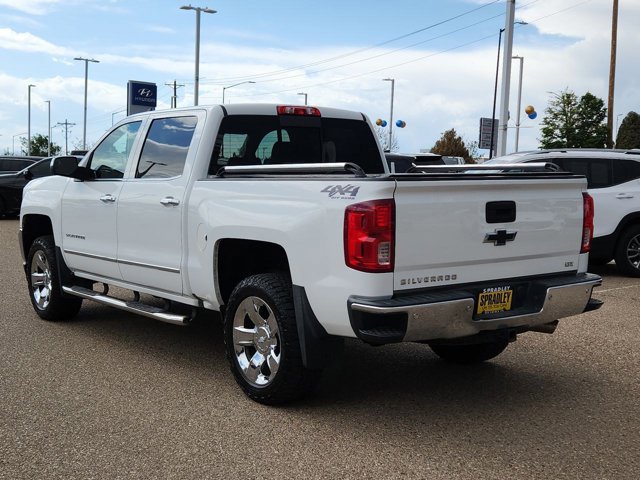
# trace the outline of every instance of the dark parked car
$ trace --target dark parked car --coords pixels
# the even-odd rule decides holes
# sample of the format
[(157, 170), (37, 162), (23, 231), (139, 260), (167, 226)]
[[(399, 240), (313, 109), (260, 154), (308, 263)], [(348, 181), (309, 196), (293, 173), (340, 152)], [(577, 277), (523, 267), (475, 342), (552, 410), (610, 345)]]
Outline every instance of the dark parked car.
[(18, 172), (29, 166), (42, 159), (44, 157), (32, 156), (0, 156), (0, 174)]
[(1, 172), (0, 177), (0, 215), (18, 215), (22, 199), (22, 192), (24, 187), (31, 179), (51, 175), (50, 166), (51, 158), (46, 158), (38, 161), (34, 161), (27, 163), (26, 168), (23, 167), (20, 171), (9, 173), (5, 172)]

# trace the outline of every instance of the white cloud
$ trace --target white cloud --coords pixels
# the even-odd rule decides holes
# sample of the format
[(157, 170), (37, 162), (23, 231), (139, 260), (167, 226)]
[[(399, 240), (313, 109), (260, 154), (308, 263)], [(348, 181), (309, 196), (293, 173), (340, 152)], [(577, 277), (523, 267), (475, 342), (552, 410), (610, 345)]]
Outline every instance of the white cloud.
[(8, 7), (32, 15), (46, 15), (50, 6), (58, 4), (62, 0), (0, 0), (0, 6)]

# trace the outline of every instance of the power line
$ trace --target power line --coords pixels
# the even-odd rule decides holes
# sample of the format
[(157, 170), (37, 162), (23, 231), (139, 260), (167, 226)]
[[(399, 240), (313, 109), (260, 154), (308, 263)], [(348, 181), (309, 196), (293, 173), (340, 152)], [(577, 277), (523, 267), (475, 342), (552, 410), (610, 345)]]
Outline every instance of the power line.
[[(445, 53), (465, 47), (494, 37), (496, 34), (491, 34), (444, 50), (443, 50), (392, 65), (337, 79), (313, 84), (299, 85), (294, 87), (281, 90), (259, 93), (247, 94), (242, 96), (249, 97), (262, 96), (293, 91), (294, 90), (305, 89), (337, 83), (362, 77), (370, 74), (377, 73), (420, 61)], [(567, 11), (590, 2), (592, 0), (584, 0), (584, 1), (530, 21), (527, 23), (531, 24), (550, 17)], [(540, 0), (534, 0), (528, 4), (521, 6), (522, 9)], [(278, 80), (287, 79), (285, 77)]]
[(220, 82), (225, 83), (245, 79), (249, 79), (262, 78), (266, 76), (271, 76), (327, 63), (377, 48), (437, 27), (502, 1), (503, 0), (492, 0), (490, 2), (462, 13), (437, 22), (422, 28), (379, 43), (366, 47), (325, 59), (305, 64), (269, 72), (239, 77), (228, 77), (216, 79), (214, 83)]

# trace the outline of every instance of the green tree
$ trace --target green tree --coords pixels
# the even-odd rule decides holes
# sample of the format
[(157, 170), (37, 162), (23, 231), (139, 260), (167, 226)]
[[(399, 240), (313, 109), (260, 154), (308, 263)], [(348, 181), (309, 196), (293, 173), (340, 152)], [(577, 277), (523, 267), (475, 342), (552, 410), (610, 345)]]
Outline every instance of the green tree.
[(453, 128), (444, 132), (439, 140), (435, 144), (430, 153), (435, 153), (441, 155), (463, 157), (466, 163), (474, 163), (469, 151), (461, 137), (456, 132)]
[[(36, 134), (31, 137), (31, 145), (30, 154), (36, 156), (48, 156), (48, 137), (40, 134)], [(27, 138), (21, 137), (22, 150), (23, 154), (27, 155), (28, 149), (28, 143)], [(56, 155), (60, 153), (61, 147), (52, 142), (51, 147), (51, 155)]]
[(578, 140), (582, 148), (602, 148), (607, 146), (607, 127), (606, 123), (607, 111), (604, 101), (587, 91), (580, 99), (578, 107), (578, 124), (577, 126)]
[(615, 144), (616, 148), (629, 149), (636, 148), (640, 148), (640, 115), (632, 110), (624, 118), (619, 128)]
[(579, 99), (575, 93), (567, 89), (559, 93), (551, 93), (551, 98), (545, 112), (545, 116), (542, 122), (542, 128), (541, 148), (601, 148), (606, 146), (607, 128), (603, 122), (606, 116), (606, 109), (603, 101), (588, 92)]

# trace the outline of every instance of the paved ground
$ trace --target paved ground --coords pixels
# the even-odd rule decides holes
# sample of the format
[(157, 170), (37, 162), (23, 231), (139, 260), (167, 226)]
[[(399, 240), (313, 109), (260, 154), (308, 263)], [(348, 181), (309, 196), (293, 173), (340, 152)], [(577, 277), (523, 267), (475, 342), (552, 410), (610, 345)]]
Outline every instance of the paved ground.
[(76, 320), (62, 324), (40, 321), (30, 307), (16, 239), (17, 221), (0, 219), (0, 479), (12, 479), (281, 478), (568, 479), (637, 479), (640, 468), (640, 281), (616, 276), (612, 264), (600, 269), (605, 281), (597, 296), (607, 302), (601, 310), (563, 321), (554, 335), (524, 334), (498, 358), (484, 365), (459, 369), (442, 363), (423, 345), (405, 345), (374, 348), (355, 341), (348, 341), (343, 363), (327, 372), (315, 398), (284, 408), (263, 407), (246, 399), (235, 384), (225, 362), (220, 324), (214, 320), (188, 328), (166, 325), (87, 302)]

